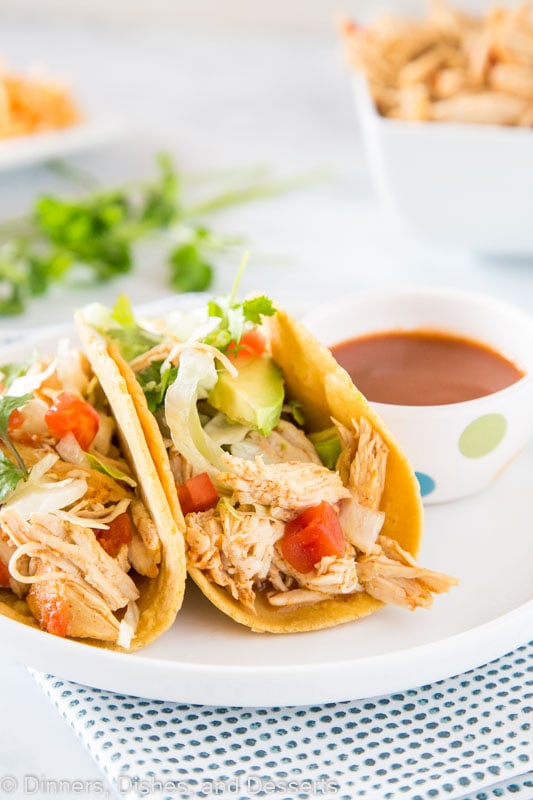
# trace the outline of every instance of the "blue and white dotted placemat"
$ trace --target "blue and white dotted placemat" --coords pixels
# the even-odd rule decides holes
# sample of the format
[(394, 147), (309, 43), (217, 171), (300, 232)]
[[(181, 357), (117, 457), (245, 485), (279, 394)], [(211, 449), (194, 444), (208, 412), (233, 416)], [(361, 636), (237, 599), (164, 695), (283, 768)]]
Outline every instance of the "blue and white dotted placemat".
[(88, 749), (109, 780), (119, 798), (153, 797), (162, 800), (209, 798), (248, 800), (255, 797), (282, 800), (441, 800), (495, 800), (502, 797), (518, 800), (533, 800), (532, 755), (531, 716), (533, 698), (530, 660), (533, 656), (533, 642), (485, 666), (437, 683), (368, 700), (299, 707), (230, 708), (179, 704), (128, 697), (67, 682), (50, 675), (31, 673)]

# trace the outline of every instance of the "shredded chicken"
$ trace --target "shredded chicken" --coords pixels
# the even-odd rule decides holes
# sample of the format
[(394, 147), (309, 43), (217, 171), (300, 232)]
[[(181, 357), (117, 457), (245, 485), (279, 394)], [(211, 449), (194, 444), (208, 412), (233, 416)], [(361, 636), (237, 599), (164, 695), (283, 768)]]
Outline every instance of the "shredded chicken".
[(265, 464), (259, 456), (252, 462), (226, 455), (224, 460), (230, 471), (217, 474), (217, 480), (233, 490), (233, 499), (244, 505), (252, 505), (256, 503), (270, 507), (272, 516), (284, 520), (290, 520), (307, 507), (317, 505), (323, 501), (333, 504), (344, 498), (350, 497), (350, 492), (342, 483), (338, 473), (330, 470), (321, 465), (298, 462), (288, 462), (277, 464)]
[(9, 568), (14, 577), (24, 583), (33, 583), (42, 580), (37, 576), (25, 577), (18, 572), (16, 567), (19, 555), (28, 555), (59, 569), (82, 587), (86, 582), (98, 591), (109, 608), (113, 611), (123, 607), (130, 601), (139, 598), (139, 593), (131, 578), (124, 572), (116, 561), (97, 542), (94, 532), (90, 529), (64, 522), (61, 530), (62, 536), (58, 535), (57, 518), (52, 514), (33, 514), (28, 523), (14, 509), (4, 509), (1, 513), (1, 525), (3, 531), (17, 548), (10, 561)]
[(292, 462), (298, 462), (313, 463), (318, 465), (322, 463), (313, 445), (303, 431), (287, 420), (280, 420), (278, 424), (267, 438), (254, 430), (249, 431), (244, 440), (257, 446), (265, 464)]
[(284, 525), (280, 522), (253, 512), (241, 512), (226, 503), (221, 503), (216, 511), (198, 512), (187, 515), (186, 538), (190, 563), (200, 569), (207, 572), (216, 583), (229, 589), (232, 595), (248, 608), (254, 611), (255, 586), (267, 578), (274, 551), (275, 542), (283, 535)]
[[(0, 525), (0, 564), (7, 566), (16, 549), (14, 545), (10, 541), (6, 535), (4, 535)], [(24, 597), (28, 590), (28, 586), (18, 581), (16, 581), (9, 573), (9, 588), (20, 598)], [(23, 567), (27, 572), (27, 564)]]
[(334, 420), (341, 440), (342, 451), (336, 466), (350, 491), (350, 498), (342, 501), (340, 505), (339, 518), (347, 540), (364, 553), (372, 552), (378, 535), (384, 522), (384, 513), (379, 510), (385, 483), (388, 449), (379, 435), (365, 418), (361, 418), (358, 425), (353, 421), (353, 431)]
[(134, 525), (147, 550), (151, 553), (155, 563), (159, 563), (161, 558), (161, 543), (156, 528), (155, 524), (146, 507), (140, 500), (132, 500), (130, 507), (131, 517)]
[(98, 591), (87, 585), (83, 586), (67, 579), (63, 580), (56, 578), (56, 571), (42, 561), (36, 574), (40, 577), (47, 576), (48, 579), (33, 583), (27, 597), (28, 605), (32, 613), (42, 624), (45, 620), (45, 616), (50, 607), (60, 608), (63, 617), (62, 622), (65, 626), (63, 633), (70, 637), (91, 638), (113, 642), (117, 641), (119, 633), (119, 622)]
[(269, 593), (268, 600), (271, 605), (278, 607), (288, 607), (292, 606), (317, 603), (331, 598), (330, 596), (322, 594), (320, 592), (303, 589), (294, 589), (286, 592), (276, 593)]
[[(220, 484), (232, 491), (232, 498), (219, 503), (216, 510), (188, 514), (186, 536), (190, 563), (208, 574), (211, 580), (225, 588), (247, 608), (253, 610), (257, 591), (267, 588), (267, 602), (276, 607), (290, 607), (363, 591), (380, 600), (413, 609), (418, 606), (429, 607), (433, 594), (446, 591), (457, 582), (454, 578), (422, 568), (394, 541), (380, 534), (386, 516), (379, 509), (384, 488), (388, 449), (381, 437), (364, 417), (350, 428), (336, 422), (342, 448), (335, 472), (316, 462), (316, 454), (305, 434), (290, 423), (283, 423), (267, 438), (251, 432), (246, 438), (261, 447), (262, 454), (252, 461), (225, 454), (224, 461), (228, 471), (216, 475)], [(299, 573), (284, 558), (279, 545), (287, 522), (303, 511), (324, 501), (337, 506), (346, 542), (346, 552), (342, 557), (326, 556), (307, 573)]]
[(373, 551), (377, 537), (380, 532), (385, 520), (385, 512), (376, 511), (360, 504), (354, 497), (340, 502), (339, 519), (346, 539), (359, 550), (364, 553), (369, 553)]
[(95, 507), (105, 507), (110, 504), (114, 504), (123, 499), (131, 499), (131, 491), (121, 485), (107, 474), (91, 468), (77, 467), (58, 459), (49, 472), (50, 476), (58, 480), (69, 478), (76, 479), (81, 478), (87, 482), (87, 491), (83, 498), (83, 508), (89, 510)]
[(357, 562), (357, 575), (365, 591), (373, 597), (383, 602), (406, 607), (412, 610), (420, 606), (427, 608), (431, 606), (433, 599), (432, 593), (444, 593), (458, 583), (457, 578), (426, 569), (418, 565), (411, 555), (402, 549), (397, 542), (380, 534), (377, 540), (379, 550), (369, 555), (362, 556)]
[(341, 452), (336, 464), (336, 468), (344, 485), (347, 485), (349, 481), (351, 466), (355, 457), (357, 446), (356, 436), (358, 430), (358, 426), (355, 420), (352, 420), (352, 426), (353, 430), (345, 426), (333, 418), (332, 420), (337, 430), (341, 444)]
[[(291, 592), (295, 587), (321, 593), (329, 597), (344, 594), (350, 594), (361, 589), (357, 575), (354, 548), (349, 544), (343, 557), (331, 556), (324, 556), (313, 570), (307, 573), (298, 572), (284, 559), (279, 548), (275, 548), (270, 572), (269, 570), (268, 577), (273, 586), (282, 592)], [(273, 576), (276, 582), (272, 581)]]
[(127, 555), (132, 567), (138, 574), (152, 578), (156, 577), (158, 573), (158, 565), (160, 558), (156, 561), (153, 554), (148, 549), (135, 528), (132, 532), (132, 539), (127, 546)]
[(381, 437), (364, 417), (361, 417), (359, 424), (359, 435), (356, 453), (351, 465), (348, 481), (348, 486), (354, 497), (365, 507), (378, 510), (385, 484), (388, 449)]
[(172, 442), (171, 442), (168, 449), (169, 460), (172, 473), (175, 481), (177, 485), (182, 485), (193, 476), (193, 469), (189, 462), (177, 451)]

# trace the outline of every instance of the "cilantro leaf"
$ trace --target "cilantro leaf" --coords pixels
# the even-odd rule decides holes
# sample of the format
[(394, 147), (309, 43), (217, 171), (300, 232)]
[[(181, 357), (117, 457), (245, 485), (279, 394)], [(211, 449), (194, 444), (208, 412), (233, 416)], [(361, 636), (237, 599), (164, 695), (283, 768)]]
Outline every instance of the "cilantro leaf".
[(244, 301), (242, 304), (242, 312), (245, 320), (256, 325), (261, 323), (261, 318), (264, 316), (271, 316), (275, 314), (276, 310), (270, 298), (263, 296), (259, 296)]
[(12, 412), (24, 405), (32, 398), (32, 394), (29, 393), (18, 397), (8, 396), (0, 397), (0, 437), (13, 456), (18, 466), (24, 477), (26, 477), (28, 473), (24, 462), (10, 438), (8, 431), (9, 418)]
[(179, 212), (179, 204), (177, 200), (179, 185), (179, 175), (169, 155), (164, 153), (158, 155), (157, 161), (160, 173), (159, 178), (154, 184), (149, 185), (141, 214), (143, 221), (148, 222), (155, 227), (167, 227), (174, 221)]
[(136, 181), (109, 189), (98, 188), (95, 180), (63, 162), (57, 160), (48, 166), (58, 175), (71, 181), (84, 194), (68, 198), (46, 195), (36, 199), (29, 213), (19, 218), (0, 222), (0, 316), (22, 314), (31, 298), (45, 295), (54, 284), (67, 282), (88, 285), (111, 280), (135, 267), (136, 245), (141, 239), (159, 234), (163, 242), (172, 242), (167, 255), (169, 285), (176, 291), (205, 291), (212, 283), (214, 253), (223, 253), (243, 244), (243, 240), (213, 233), (202, 222), (206, 215), (239, 203), (253, 201), (305, 186), (325, 176), (309, 175), (285, 181), (268, 179), (263, 172), (239, 172), (211, 174), (210, 181), (217, 180), (227, 184), (199, 202), (185, 202), (183, 187), (195, 190), (207, 177), (185, 180), (168, 153), (158, 155), (156, 176), (149, 180)]
[(153, 362), (145, 369), (139, 372), (136, 377), (145, 395), (149, 409), (153, 413), (157, 412), (163, 405), (166, 391), (169, 385), (175, 380), (178, 370), (177, 366), (169, 366), (161, 373), (162, 361)]
[(27, 473), (23, 471), (17, 466), (0, 450), (0, 502), (4, 501), (8, 495), (12, 493), (20, 481), (26, 479)]
[(9, 418), (12, 412), (29, 402), (32, 397), (32, 393), (28, 393), (21, 396), (5, 396), (0, 399), (0, 438), (5, 439), (8, 433), (8, 426)]
[(261, 323), (263, 316), (272, 316), (276, 310), (271, 300), (263, 295), (240, 302), (236, 300), (237, 289), (248, 261), (248, 254), (246, 253), (242, 260), (231, 290), (229, 295), (218, 297), (208, 302), (207, 306), (208, 316), (220, 319), (217, 326), (204, 338), (204, 342), (224, 351), (231, 345), (232, 349), (238, 346), (245, 332)]
[(191, 242), (175, 247), (169, 256), (170, 274), (170, 281), (172, 288), (178, 292), (199, 292), (207, 290), (212, 283), (213, 275), (213, 268), (201, 254), (197, 246)]

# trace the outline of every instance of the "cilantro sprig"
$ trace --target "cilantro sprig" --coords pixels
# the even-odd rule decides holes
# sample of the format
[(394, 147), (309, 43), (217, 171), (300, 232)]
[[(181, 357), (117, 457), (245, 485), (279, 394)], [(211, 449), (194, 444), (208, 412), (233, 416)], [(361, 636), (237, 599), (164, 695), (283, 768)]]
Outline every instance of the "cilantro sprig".
[(192, 185), (178, 170), (168, 154), (161, 154), (157, 160), (157, 174), (152, 180), (129, 184), (113, 189), (94, 189), (94, 180), (62, 162), (54, 162), (55, 171), (83, 186), (83, 194), (75, 199), (44, 195), (35, 201), (30, 215), (0, 224), (0, 316), (15, 315), (23, 312), (31, 298), (45, 295), (54, 284), (80, 283), (89, 285), (110, 280), (135, 268), (135, 246), (144, 238), (158, 236), (167, 244), (168, 283), (175, 292), (208, 290), (212, 282), (216, 255), (243, 245), (243, 239), (217, 235), (208, 229), (202, 221), (205, 216), (235, 204), (270, 197), (317, 181), (321, 177), (308, 175), (282, 181), (249, 174), (245, 185), (224, 178), (222, 187), (209, 196), (198, 199), (188, 197)]
[(275, 315), (276, 310), (271, 300), (266, 296), (262, 295), (247, 299), (241, 302), (236, 299), (239, 284), (248, 262), (248, 253), (246, 253), (242, 260), (229, 295), (216, 298), (208, 302), (208, 316), (218, 318), (220, 323), (204, 338), (204, 342), (211, 345), (224, 352), (231, 344), (233, 348), (238, 345), (246, 329), (261, 323), (262, 317)]
[(31, 394), (26, 394), (18, 397), (12, 396), (5, 396), (0, 399), (0, 437), (9, 453), (13, 456), (15, 463), (6, 456), (4, 452), (0, 451), (0, 502), (15, 489), (20, 480), (26, 479), (28, 475), (28, 471), (21, 456), (10, 438), (8, 430), (9, 418), (12, 412), (29, 402), (32, 396)]

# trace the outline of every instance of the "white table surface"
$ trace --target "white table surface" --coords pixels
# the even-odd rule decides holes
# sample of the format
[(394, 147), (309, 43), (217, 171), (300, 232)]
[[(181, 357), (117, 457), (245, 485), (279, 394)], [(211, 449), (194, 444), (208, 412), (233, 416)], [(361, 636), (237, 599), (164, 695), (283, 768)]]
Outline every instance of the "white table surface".
[[(251, 264), (242, 284), (243, 291), (261, 289), (285, 304), (305, 306), (364, 288), (394, 285), (436, 284), (477, 289), (503, 297), (533, 312), (533, 263), (481, 260), (467, 253), (422, 242), (385, 215), (376, 202), (369, 180), (351, 100), (349, 81), (341, 65), (334, 36), (306, 37), (289, 34), (221, 34), (150, 29), (121, 31), (96, 25), (84, 29), (66, 24), (21, 24), (2, 19), (2, 54), (8, 63), (19, 66), (38, 61), (69, 74), (85, 102), (97, 112), (119, 113), (127, 123), (128, 133), (122, 142), (72, 160), (107, 183), (150, 173), (156, 149), (169, 148), (185, 169), (195, 170), (212, 167), (266, 164), (280, 176), (323, 167), (334, 169), (335, 176), (325, 183), (275, 199), (229, 211), (212, 220), (213, 228), (247, 236), (252, 252)], [(0, 660), (0, 772), (20, 777), (26, 774), (86, 781), (101, 779), (99, 771), (25, 671), (2, 652)], [(111, 301), (124, 288), (136, 303), (165, 296), (164, 268), (150, 250), (134, 275), (93, 291), (55, 291), (45, 299), (33, 303), (24, 317), (0, 321), (0, 337), (40, 324), (68, 320), (74, 307), (95, 298)], [(0, 175), (0, 217), (23, 212), (37, 192), (63, 190), (66, 185), (40, 167)], [(218, 269), (215, 289), (227, 291), (236, 265), (228, 261)], [(90, 791), (72, 796), (98, 796)], [(58, 797), (71, 799), (64, 791)]]

